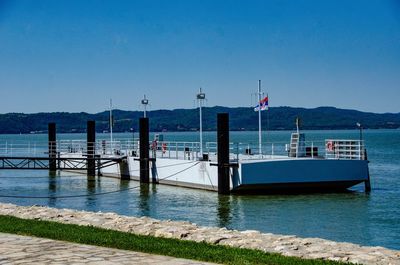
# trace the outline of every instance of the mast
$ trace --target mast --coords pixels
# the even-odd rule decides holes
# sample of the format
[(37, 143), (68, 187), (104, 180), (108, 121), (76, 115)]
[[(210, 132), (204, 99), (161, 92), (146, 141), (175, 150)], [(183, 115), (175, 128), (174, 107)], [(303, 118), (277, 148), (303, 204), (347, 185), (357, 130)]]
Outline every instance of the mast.
[(144, 107), (144, 118), (146, 118), (147, 106), (149, 103), (148, 99), (146, 99), (146, 95), (144, 95), (144, 97), (141, 101), (141, 103)]
[(258, 83), (258, 101), (259, 109), (258, 107), (259, 121), (259, 154), (261, 158), (262, 156), (262, 138), (261, 121), (261, 94), (262, 96), (261, 89), (261, 80), (259, 80)]
[(202, 106), (203, 102), (205, 99), (205, 93), (203, 93), (201, 88), (200, 86), (199, 92), (196, 97), (198, 102), (199, 108), (199, 113), (200, 133), (200, 155), (204, 154), (203, 153), (203, 146), (202, 129)]
[(110, 97), (110, 112), (109, 110), (110, 118), (110, 143), (111, 141), (110, 145), (111, 151), (112, 153), (113, 147), (113, 123), (112, 108), (112, 100)]

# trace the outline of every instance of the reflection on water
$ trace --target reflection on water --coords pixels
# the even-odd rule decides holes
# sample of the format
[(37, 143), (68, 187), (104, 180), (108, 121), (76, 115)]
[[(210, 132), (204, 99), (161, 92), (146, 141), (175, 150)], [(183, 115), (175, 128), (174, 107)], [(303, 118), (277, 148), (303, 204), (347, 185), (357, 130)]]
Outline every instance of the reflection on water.
[(148, 216), (150, 212), (150, 204), (149, 200), (150, 196), (150, 184), (143, 183), (145, 184), (140, 184), (139, 201), (138, 206), (139, 212), (141, 216)]
[[(56, 195), (57, 189), (57, 178), (59, 174), (58, 172), (50, 171), (49, 174), (48, 186), (49, 188), (49, 194), (48, 192), (49, 197), (52, 197)], [(49, 198), (49, 206), (51, 207), (55, 207), (56, 203), (56, 199), (53, 198)]]
[[(88, 207), (92, 206), (96, 204), (96, 198), (97, 184), (100, 189), (101, 185), (100, 178), (97, 178), (99, 180), (96, 181), (96, 176), (86, 176), (87, 181), (86, 182), (87, 192), (87, 196), (83, 198), (87, 199), (86, 200), (86, 204)], [(98, 181), (98, 184), (97, 182)]]
[(230, 217), (231, 204), (230, 206), (231, 196), (223, 195), (218, 195), (217, 213), (218, 221), (217, 219), (218, 225), (218, 226), (223, 227), (230, 227), (231, 215)]
[[(48, 194), (49, 198), (41, 199), (1, 198), (1, 201), (24, 205), (38, 204), (61, 208), (71, 208), (79, 210), (113, 212), (129, 216), (147, 216), (159, 219), (187, 220), (200, 225), (215, 226), (243, 230), (256, 230), (281, 234), (293, 234), (306, 237), (320, 237), (340, 241), (346, 241), (369, 245), (382, 245), (388, 247), (400, 249), (399, 239), (400, 229), (397, 224), (399, 220), (399, 206), (393, 204), (390, 211), (379, 202), (383, 196), (390, 194), (375, 191), (368, 195), (362, 192), (334, 194), (284, 195), (219, 195), (213, 192), (162, 185), (146, 184), (141, 185), (137, 182), (104, 177), (96, 178), (67, 173), (62, 173), (58, 175), (50, 175), (46, 172), (34, 172), (28, 176), (18, 171), (0, 171), (0, 195), (21, 195), (42, 196)], [(64, 195), (76, 195), (81, 197), (73, 198), (53, 198)]]

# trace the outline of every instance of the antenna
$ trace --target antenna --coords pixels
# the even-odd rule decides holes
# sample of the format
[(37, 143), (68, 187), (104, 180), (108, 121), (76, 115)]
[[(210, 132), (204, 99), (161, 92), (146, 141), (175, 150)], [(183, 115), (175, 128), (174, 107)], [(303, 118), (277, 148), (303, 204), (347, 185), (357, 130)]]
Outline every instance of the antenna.
[(113, 121), (114, 121), (112, 113), (112, 100), (110, 97), (110, 114), (109, 112), (110, 118), (110, 144), (111, 152), (113, 152)]
[(200, 86), (199, 92), (196, 97), (197, 100), (199, 105), (200, 127), (200, 155), (204, 154), (203, 153), (203, 146), (202, 129), (202, 106), (205, 100), (206, 100), (204, 91), (203, 93), (202, 90), (202, 89)]
[(141, 101), (142, 106), (143, 104), (144, 110), (144, 118), (146, 118), (147, 106), (149, 103), (148, 98), (147, 100), (146, 95), (144, 95), (144, 97)]
[(297, 133), (298, 135), (299, 133), (300, 122), (301, 122), (299, 117), (297, 116), (295, 121), (296, 125)]
[(258, 104), (259, 128), (259, 154), (262, 158), (262, 133), (261, 116), (261, 98), (262, 94), (261, 89), (261, 80), (259, 80), (258, 83)]

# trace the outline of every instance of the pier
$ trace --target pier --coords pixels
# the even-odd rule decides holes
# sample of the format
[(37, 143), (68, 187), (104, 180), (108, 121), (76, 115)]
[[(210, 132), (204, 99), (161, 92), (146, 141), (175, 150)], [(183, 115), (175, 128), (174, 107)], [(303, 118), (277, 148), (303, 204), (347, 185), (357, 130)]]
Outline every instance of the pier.
[[(89, 162), (95, 163), (94, 169), (96, 170), (116, 164), (121, 163), (127, 156), (112, 157), (108, 158), (101, 158), (100, 156), (92, 158), (84, 157), (57, 157), (53, 158), (43, 157), (17, 156), (0, 156), (0, 169), (15, 169), (38, 170), (77, 170), (81, 171), (88, 170), (89, 167), (87, 166)], [(51, 165), (52, 161), (56, 161), (56, 166), (54, 167)]]
[(56, 136), (56, 123), (48, 123), (48, 142), (34, 143), (6, 143), (0, 146), (0, 169), (6, 169), (45, 170), (54, 171), (59, 170), (82, 171), (86, 171), (89, 176), (95, 176), (97, 171), (100, 176), (100, 169), (125, 162), (128, 156), (121, 154), (119, 149), (111, 155), (112, 149), (108, 150), (107, 142), (96, 142), (95, 133), (95, 121), (87, 121), (87, 141), (79, 140), (65, 140), (57, 141)]

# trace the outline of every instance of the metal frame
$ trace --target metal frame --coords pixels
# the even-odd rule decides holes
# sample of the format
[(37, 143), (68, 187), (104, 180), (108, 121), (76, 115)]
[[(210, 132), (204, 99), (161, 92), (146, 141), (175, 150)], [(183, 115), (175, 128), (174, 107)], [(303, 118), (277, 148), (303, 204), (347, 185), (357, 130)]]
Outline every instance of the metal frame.
[(96, 169), (100, 169), (109, 166), (120, 163), (122, 160), (126, 159), (126, 156), (122, 157), (114, 158), (102, 158), (98, 157), (92, 158), (79, 157), (73, 158), (59, 157), (55, 158), (43, 157), (20, 157), (0, 156), (0, 169), (29, 169), (46, 170), (50, 169), (50, 160), (56, 160), (57, 167), (55, 168), (58, 170), (87, 170), (87, 160), (93, 160), (97, 161), (96, 165)]

